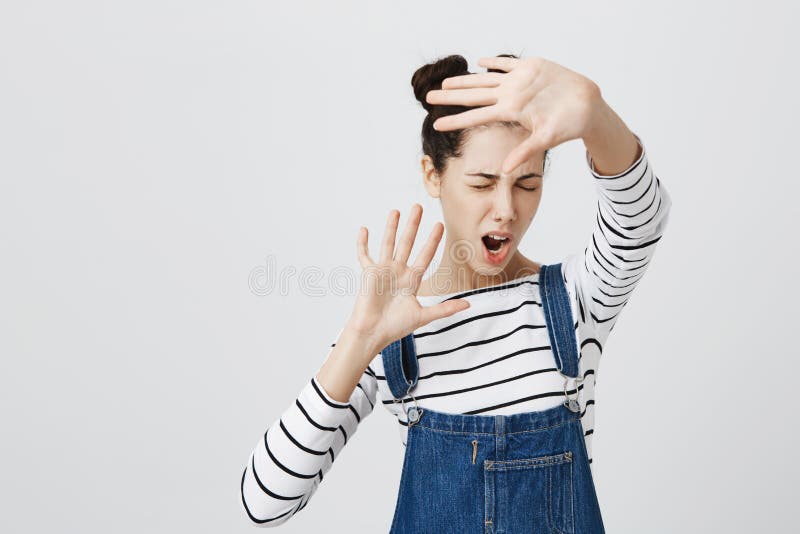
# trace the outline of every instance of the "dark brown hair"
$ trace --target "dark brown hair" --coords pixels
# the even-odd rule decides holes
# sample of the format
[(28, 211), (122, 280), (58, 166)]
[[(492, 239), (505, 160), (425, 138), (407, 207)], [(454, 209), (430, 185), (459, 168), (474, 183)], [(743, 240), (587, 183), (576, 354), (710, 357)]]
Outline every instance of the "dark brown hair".
[[(466, 129), (447, 131), (438, 131), (433, 128), (433, 124), (438, 118), (477, 108), (482, 106), (440, 105), (428, 103), (425, 98), (428, 91), (441, 89), (442, 82), (445, 78), (462, 75), (469, 74), (467, 61), (462, 55), (450, 55), (427, 64), (417, 69), (412, 76), (411, 83), (416, 98), (428, 112), (422, 124), (421, 136), (423, 153), (431, 157), (437, 174), (442, 175), (447, 167), (448, 159), (454, 157), (461, 157), (463, 145), (466, 140)], [(518, 122), (501, 121), (497, 123), (507, 127), (521, 127)], [(512, 54), (500, 54), (495, 57), (504, 57), (519, 58)], [(488, 72), (506, 72), (498, 69), (488, 69)], [(544, 153), (545, 166), (549, 150)]]

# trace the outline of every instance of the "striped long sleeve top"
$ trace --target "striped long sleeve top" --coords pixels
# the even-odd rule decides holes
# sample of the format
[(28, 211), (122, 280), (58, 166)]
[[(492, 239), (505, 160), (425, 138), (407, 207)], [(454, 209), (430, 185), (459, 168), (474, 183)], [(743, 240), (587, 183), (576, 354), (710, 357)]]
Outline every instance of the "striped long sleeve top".
[[(540, 299), (537, 273), (493, 286), (445, 295), (417, 297), (422, 305), (432, 305), (449, 298), (467, 298), (471, 307), (427, 324), (413, 332), (419, 364), (419, 381), (413, 393), (420, 407), (443, 412), (486, 415), (507, 414), (546, 409), (564, 402), (563, 383), (551, 350)], [(642, 149), (639, 159), (621, 174), (599, 175), (587, 150), (586, 162), (596, 184), (597, 200), (596, 220), (583, 252), (573, 253), (562, 260), (562, 273), (570, 298), (580, 356), (579, 370), (584, 379), (579, 395), (584, 439), (591, 463), (595, 413), (594, 394), (602, 348), (629, 298), (645, 273), (667, 223), (671, 202), (668, 192), (653, 171), (640, 137), (636, 136)], [(276, 421), (259, 438), (243, 470), (240, 485), (240, 503), (251, 523), (265, 527), (280, 525), (305, 507), (337, 457), (378, 402), (397, 419), (400, 441), (405, 445), (408, 422), (400, 404), (394, 402), (386, 381), (380, 352), (367, 368), (346, 404), (333, 399), (313, 376)]]

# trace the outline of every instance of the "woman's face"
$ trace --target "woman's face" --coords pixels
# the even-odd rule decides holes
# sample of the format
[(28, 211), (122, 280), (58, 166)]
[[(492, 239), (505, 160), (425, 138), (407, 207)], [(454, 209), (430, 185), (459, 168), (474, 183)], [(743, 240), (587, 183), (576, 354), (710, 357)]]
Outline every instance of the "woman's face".
[[(500, 172), (504, 158), (530, 134), (522, 127), (514, 128), (498, 125), (472, 129), (467, 135), (460, 158), (450, 158), (443, 176), (437, 177), (427, 156), (428, 164), (423, 162), (426, 189), (434, 197), (440, 198), (446, 233), (445, 255), (441, 264), (466, 269), (468, 274), (477, 273), (481, 275), (493, 276), (503, 273), (513, 278), (517, 277), (511, 270), (518, 268), (517, 248), (534, 217), (541, 199), (543, 183), (543, 154), (536, 154), (507, 175)], [(488, 238), (488, 234), (498, 234), (506, 239), (501, 242)], [(489, 248), (499, 247), (493, 254)]]

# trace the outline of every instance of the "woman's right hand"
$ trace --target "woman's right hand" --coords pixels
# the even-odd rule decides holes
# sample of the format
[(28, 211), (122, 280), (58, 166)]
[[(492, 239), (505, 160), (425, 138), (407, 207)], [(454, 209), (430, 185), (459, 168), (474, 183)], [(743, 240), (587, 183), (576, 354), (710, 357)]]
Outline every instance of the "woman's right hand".
[(428, 307), (422, 307), (416, 297), (423, 276), (437, 249), (444, 230), (443, 223), (437, 222), (423, 248), (411, 267), (407, 264), (417, 233), (422, 213), (422, 205), (414, 204), (404, 232), (395, 248), (395, 240), (400, 214), (398, 210), (390, 210), (378, 262), (372, 261), (368, 251), (368, 231), (366, 227), (360, 227), (357, 242), (358, 257), (362, 268), (362, 285), (348, 324), (351, 329), (372, 342), (379, 352), (391, 342), (407, 335), (422, 326), (434, 320), (452, 315), (469, 307), (467, 299), (453, 299)]

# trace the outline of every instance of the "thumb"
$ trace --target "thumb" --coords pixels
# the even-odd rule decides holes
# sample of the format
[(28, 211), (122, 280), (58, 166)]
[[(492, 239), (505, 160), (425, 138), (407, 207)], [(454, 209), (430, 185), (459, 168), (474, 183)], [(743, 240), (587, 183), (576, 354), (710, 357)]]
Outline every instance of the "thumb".
[(544, 152), (548, 147), (544, 140), (539, 138), (534, 132), (519, 145), (512, 150), (506, 158), (503, 163), (502, 171), (509, 174), (525, 161), (532, 157), (535, 153)]
[(448, 301), (432, 306), (423, 308), (422, 313), (422, 319), (424, 325), (435, 320), (447, 317), (470, 307), (469, 300), (461, 298)]

